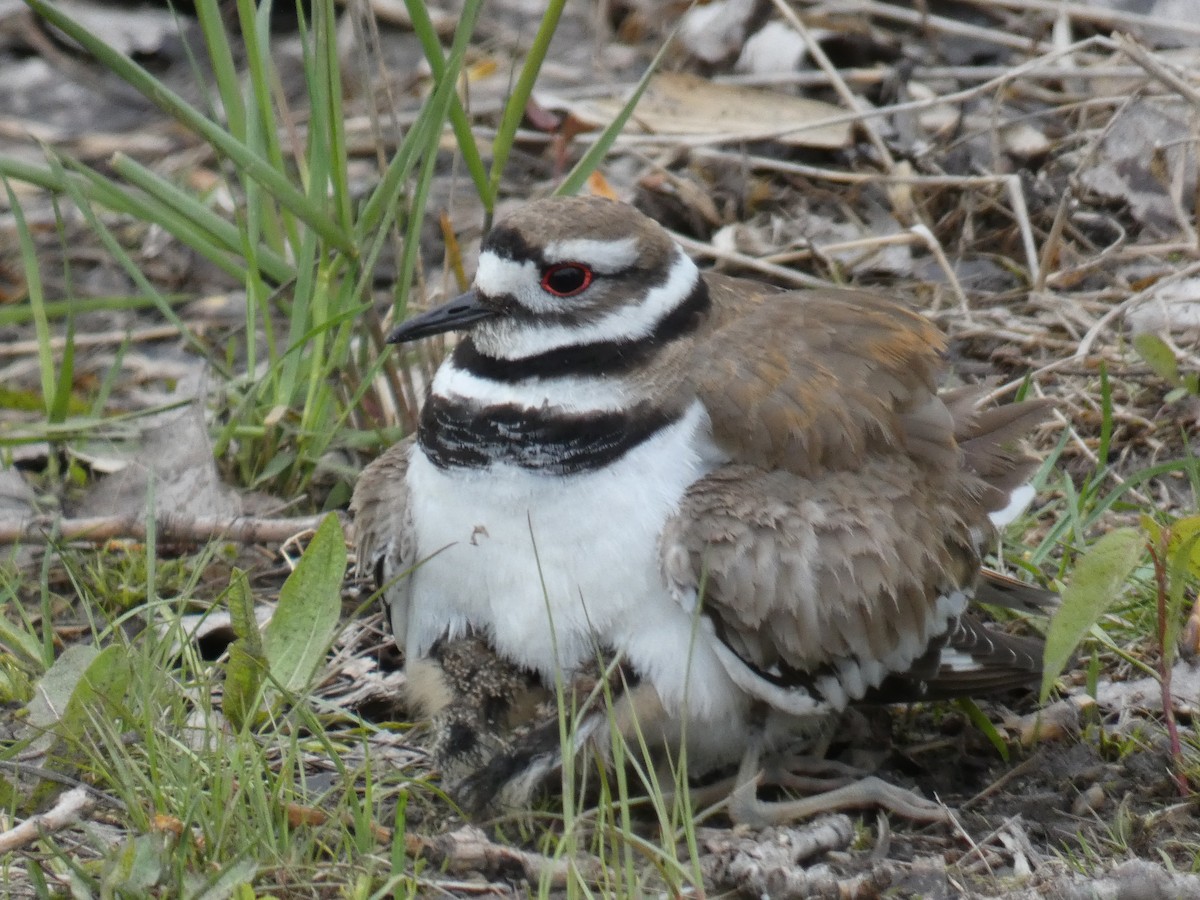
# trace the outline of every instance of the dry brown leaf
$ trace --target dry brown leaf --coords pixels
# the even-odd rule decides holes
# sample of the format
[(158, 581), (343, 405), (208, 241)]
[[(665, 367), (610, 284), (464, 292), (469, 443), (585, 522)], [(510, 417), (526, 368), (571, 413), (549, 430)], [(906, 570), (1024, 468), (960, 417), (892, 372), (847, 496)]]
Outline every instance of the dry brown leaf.
[(152, 831), (164, 832), (172, 835), (178, 837), (182, 835), (184, 830), (184, 825), (182, 821), (176, 817), (164, 814), (158, 814), (153, 817), (151, 824)]
[(1044, 131), (1028, 123), (1021, 122), (1004, 128), (999, 132), (1005, 151), (1021, 160), (1031, 160), (1045, 156), (1051, 150), (1051, 142)]
[(211, 442), (201, 410), (192, 405), (143, 432), (143, 444), (131, 455), (123, 469), (102, 479), (89, 489), (75, 509), (76, 514), (83, 516), (141, 515), (151, 500), (157, 516), (176, 515), (191, 517), (217, 516), (230, 517), (243, 513), (241, 498), (221, 480), (214, 461)]
[(1102, 197), (1127, 203), (1134, 218), (1158, 233), (1173, 236), (1180, 230), (1181, 220), (1188, 216), (1181, 199), (1194, 197), (1196, 188), (1196, 155), (1192, 143), (1197, 117), (1195, 112), (1174, 101), (1167, 101), (1162, 98), (1143, 98), (1131, 103), (1119, 112), (1100, 139), (1092, 157), (1079, 173), (1079, 183)]
[(296, 828), (306, 825), (324, 825), (328, 820), (328, 815), (325, 811), (315, 807), (300, 804), (293, 802), (288, 802), (284, 806), (290, 828)]
[[(679, 136), (720, 136), (725, 140), (773, 139), (788, 145), (832, 149), (848, 147), (852, 139), (852, 130), (849, 122), (812, 125), (845, 114), (843, 109), (828, 103), (755, 88), (719, 84), (687, 73), (663, 73), (654, 77), (634, 111), (630, 124), (652, 134)], [(611, 97), (570, 104), (570, 110), (575, 116), (600, 128), (610, 123), (624, 105), (624, 98)]]
[(618, 200), (620, 199), (616, 191), (600, 171), (594, 171), (588, 176), (587, 183), (587, 188), (589, 193), (594, 196), (603, 197), (612, 200)]

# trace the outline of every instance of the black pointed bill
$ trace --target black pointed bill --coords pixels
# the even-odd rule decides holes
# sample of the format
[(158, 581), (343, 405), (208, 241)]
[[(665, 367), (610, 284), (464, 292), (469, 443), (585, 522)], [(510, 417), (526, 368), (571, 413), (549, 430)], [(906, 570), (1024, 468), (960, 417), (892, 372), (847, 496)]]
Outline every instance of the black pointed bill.
[(445, 303), (400, 324), (387, 337), (387, 343), (394, 344), (407, 342), (451, 331), (462, 330), (477, 322), (495, 316), (498, 311), (483, 304), (477, 292), (473, 289)]

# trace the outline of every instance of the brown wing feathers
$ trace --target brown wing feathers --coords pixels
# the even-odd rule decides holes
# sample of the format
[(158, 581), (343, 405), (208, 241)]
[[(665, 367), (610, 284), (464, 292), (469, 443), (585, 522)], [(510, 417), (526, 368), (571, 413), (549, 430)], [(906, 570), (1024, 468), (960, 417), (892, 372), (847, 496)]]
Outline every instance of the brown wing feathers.
[[(410, 568), (417, 561), (408, 502), (408, 491), (406, 478), (409, 454), (415, 438), (409, 437), (391, 447), (360, 473), (350, 507), (354, 520), (357, 567), (360, 572), (372, 574), (378, 587)], [(395, 596), (388, 596), (388, 602), (397, 603)], [(396, 586), (395, 591), (405, 590), (403, 586)]]
[(1019, 441), (1052, 415), (1053, 404), (1046, 400), (1036, 400), (985, 407), (980, 405), (987, 388), (967, 387), (943, 392), (942, 397), (955, 422), (955, 440), (962, 455), (961, 469), (978, 479), (979, 498), (985, 512), (996, 512), (1007, 507), (1011, 491), (1026, 482), (1038, 464), (1038, 460), (1021, 449)]
[[(803, 475), (857, 466), (879, 446), (897, 447), (904, 442), (902, 420), (907, 413), (924, 406), (935, 392), (944, 340), (930, 321), (870, 294), (848, 291), (813, 291), (757, 296), (741, 282), (712, 275), (709, 286), (719, 317), (706, 345), (695, 354), (699, 368), (695, 375), (696, 391), (709, 410), (717, 442), (736, 448), (738, 460)], [(953, 435), (947, 430), (939, 447), (952, 449)], [(936, 440), (931, 432), (923, 440)]]
[(1002, 509), (1034, 465), (1015, 443), (1049, 413), (1047, 404), (1033, 402), (980, 409), (981, 388), (936, 393), (945, 341), (928, 320), (873, 295), (845, 291), (753, 296), (737, 283), (717, 276), (710, 282), (720, 317), (710, 337), (696, 381), (719, 444), (736, 449), (735, 461), (692, 486), (663, 535), (664, 567), (675, 584), (697, 587), (702, 572), (706, 581), (704, 605), (723, 641), (759, 672), (810, 674), (851, 660), (910, 662), (912, 670), (890, 676), (870, 697), (950, 696), (1034, 681), (1040, 670), (1040, 642), (997, 634), (967, 616), (946, 626), (943, 599), (959, 590), (970, 596), (980, 575), (976, 536), (993, 533), (987, 514)]

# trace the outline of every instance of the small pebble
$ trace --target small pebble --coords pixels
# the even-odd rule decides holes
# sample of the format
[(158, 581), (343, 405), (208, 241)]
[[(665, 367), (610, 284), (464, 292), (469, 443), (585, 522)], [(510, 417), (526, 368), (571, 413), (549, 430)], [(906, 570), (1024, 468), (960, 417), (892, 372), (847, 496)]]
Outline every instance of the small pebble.
[(1077, 816), (1082, 816), (1095, 811), (1104, 805), (1107, 799), (1105, 792), (1099, 784), (1094, 784), (1078, 796), (1072, 805), (1072, 813)]

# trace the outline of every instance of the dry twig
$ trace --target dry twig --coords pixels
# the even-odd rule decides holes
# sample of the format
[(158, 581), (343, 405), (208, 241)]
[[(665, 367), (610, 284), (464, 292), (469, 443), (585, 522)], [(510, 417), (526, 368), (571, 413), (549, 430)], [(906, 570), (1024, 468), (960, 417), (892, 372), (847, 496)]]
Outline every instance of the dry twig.
[[(200, 543), (217, 540), (223, 540), (241, 543), (282, 543), (298, 534), (315, 530), (322, 520), (322, 516), (294, 518), (256, 518), (252, 517), (218, 518), (210, 517), (194, 518), (167, 514), (154, 520), (154, 532), (159, 540)], [(64, 519), (48, 516), (25, 520), (14, 524), (0, 524), (0, 545), (18, 543), (39, 543), (55, 540), (99, 543), (117, 539), (144, 540), (149, 532), (149, 521), (139, 514), (75, 519)]]
[(562, 888), (571, 880), (573, 871), (578, 877), (590, 882), (598, 881), (606, 874), (603, 864), (592, 856), (569, 859), (555, 859), (539, 854), (495, 843), (479, 827), (465, 825), (452, 832), (435, 837), (424, 837), (409, 833), (405, 838), (407, 852), (414, 857), (421, 857), (453, 873), (477, 872), (490, 879), (511, 879), (515, 874), (532, 884), (546, 884), (553, 888)]
[(16, 826), (0, 834), (0, 854), (7, 853), (20, 849), (32, 843), (47, 833), (58, 831), (76, 824), (84, 817), (95, 803), (91, 795), (85, 788), (74, 788), (61, 794), (53, 807), (44, 813), (32, 816)]

